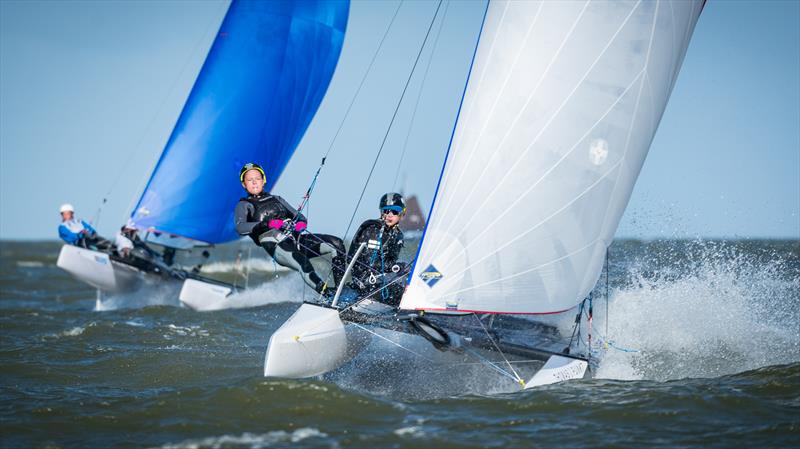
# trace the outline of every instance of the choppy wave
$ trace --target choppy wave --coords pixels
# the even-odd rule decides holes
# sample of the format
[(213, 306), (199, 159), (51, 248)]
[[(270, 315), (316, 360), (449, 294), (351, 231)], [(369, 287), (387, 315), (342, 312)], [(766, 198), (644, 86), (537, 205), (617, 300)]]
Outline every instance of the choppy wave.
[[(33, 259), (35, 253), (57, 253), (59, 245), (19, 244), (12, 255), (3, 252), (0, 318), (3, 345), (0, 357), (5, 414), (0, 426), (3, 447), (160, 447), (164, 448), (471, 447), (797, 447), (800, 396), (800, 247), (797, 242), (716, 243), (656, 242), (616, 242), (612, 250), (610, 318), (606, 334), (602, 294), (595, 300), (595, 342), (605, 336), (619, 347), (639, 352), (605, 349), (597, 378), (552, 385), (527, 391), (473, 359), (451, 352), (439, 352), (419, 337), (383, 332), (391, 342), (372, 336), (370, 348), (337, 371), (313, 380), (263, 379), (264, 354), (270, 334), (298, 308), (295, 302), (312, 295), (295, 274), (275, 276), (238, 297), (238, 303), (221, 304), (222, 312), (200, 313), (182, 307), (140, 307), (164, 302), (159, 287), (134, 294), (109, 297), (116, 304), (105, 313), (91, 313), (95, 291), (53, 267), (54, 255), (47, 259), (45, 269), (20, 266), (15, 262)], [(532, 374), (519, 367), (522, 378)], [(177, 291), (166, 296), (177, 301)], [(394, 346), (398, 343), (416, 354)]]
[(289, 432), (281, 430), (268, 432), (263, 434), (249, 433), (244, 433), (240, 435), (227, 435), (191, 440), (173, 444), (166, 444), (160, 447), (164, 449), (219, 449), (250, 448), (255, 449), (268, 448), (281, 443), (298, 443), (311, 438), (321, 439), (329, 436), (315, 428), (305, 427)]

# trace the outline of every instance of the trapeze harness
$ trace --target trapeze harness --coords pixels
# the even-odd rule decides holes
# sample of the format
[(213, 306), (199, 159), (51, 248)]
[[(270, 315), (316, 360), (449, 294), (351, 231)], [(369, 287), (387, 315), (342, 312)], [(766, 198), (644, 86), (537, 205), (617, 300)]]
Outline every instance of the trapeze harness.
[[(300, 233), (293, 230), (286, 230), (271, 229), (259, 234), (251, 233), (250, 237), (260, 246), (279, 264), (300, 272), (303, 281), (318, 292), (322, 292), (325, 286), (325, 282), (315, 271), (310, 259), (330, 254), (333, 258), (333, 271), (334, 281), (338, 284), (342, 276), (345, 257), (345, 250), (343, 242), (338, 237), (322, 234)], [(298, 222), (307, 221), (303, 215), (295, 212), (282, 198), (264, 193), (241, 198), (241, 200), (249, 203), (253, 208), (252, 212), (248, 211), (247, 221), (264, 223), (271, 219), (288, 220)]]

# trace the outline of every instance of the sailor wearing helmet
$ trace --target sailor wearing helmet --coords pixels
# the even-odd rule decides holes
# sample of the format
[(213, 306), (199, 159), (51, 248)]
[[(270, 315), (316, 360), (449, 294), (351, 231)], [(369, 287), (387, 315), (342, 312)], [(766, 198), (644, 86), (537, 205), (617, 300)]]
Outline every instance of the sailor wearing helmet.
[(60, 206), (60, 212), (62, 221), (58, 229), (60, 238), (69, 244), (89, 248), (106, 249), (110, 248), (110, 242), (99, 236), (93, 227), (83, 220), (74, 219), (74, 208), (71, 204), (67, 203)]
[(236, 206), (234, 214), (234, 222), (238, 233), (243, 236), (249, 236), (255, 243), (263, 248), (278, 264), (296, 270), (301, 273), (304, 282), (320, 293), (329, 297), (336, 288), (329, 288), (325, 280), (315, 270), (311, 263), (310, 259), (328, 254), (333, 255), (332, 270), (335, 284), (339, 283), (344, 274), (345, 248), (341, 238), (323, 234), (311, 234), (306, 231), (307, 223), (306, 218), (279, 196), (268, 193), (264, 190), (266, 176), (262, 167), (253, 163), (248, 163), (240, 170), (240, 181), (247, 194)]

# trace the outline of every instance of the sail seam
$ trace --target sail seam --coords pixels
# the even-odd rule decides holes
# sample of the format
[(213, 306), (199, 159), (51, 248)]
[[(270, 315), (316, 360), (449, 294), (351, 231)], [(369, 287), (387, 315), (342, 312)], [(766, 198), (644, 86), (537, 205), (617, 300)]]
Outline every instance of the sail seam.
[[(617, 99), (604, 113), (576, 142), (564, 155), (535, 182), (517, 197), (515, 201), (505, 208), (505, 211), (500, 214), (479, 233), (471, 241), (477, 241), (479, 237), (485, 234), (495, 224), (502, 218), (506, 216), (519, 202), (535, 188), (571, 154), (577, 147), (589, 134), (599, 124), (613, 111), (622, 99), (641, 77), (643, 72), (640, 71), (637, 75)], [(463, 254), (473, 244), (469, 242), (457, 255)], [(548, 221), (552, 216), (543, 220), (535, 226), (538, 226)], [(467, 225), (463, 227), (467, 230)]]
[(622, 159), (609, 168), (609, 170), (573, 199), (547, 217), (536, 225), (521, 233), (501, 246), (495, 251), (485, 255), (470, 265), (453, 275), (449, 275), (449, 282), (451, 282), (459, 276), (489, 257), (498, 253), (518, 240), (527, 235), (555, 216), (562, 212), (590, 191), (622, 164)]
[[(491, 39), (491, 44), (487, 56), (487, 60), (490, 60), (494, 53), (497, 41), (497, 37), (502, 26), (505, 20), (506, 14), (509, 8), (510, 2), (506, 0), (504, 9), (499, 21), (496, 29)], [(468, 121), (474, 111), (475, 95), (469, 99), (469, 103), (465, 105), (464, 110), (466, 114), (464, 119)], [(485, 65), (478, 80), (478, 83), (474, 85), (476, 91), (480, 90), (488, 70), (489, 66)], [(454, 123), (455, 130), (459, 133), (453, 138), (451, 138), (451, 142), (460, 140), (463, 136), (463, 130), (459, 130), (456, 126), (458, 122)], [(472, 63), (473, 63), (477, 53), (477, 44), (475, 50)], [(479, 33), (479, 39), (488, 42), (488, 39), (483, 39)], [(488, 10), (490, 0), (487, 0), (487, 12)], [(484, 28), (485, 16), (482, 25), (481, 30)], [(462, 93), (462, 101), (464, 100), (464, 96), (466, 92)], [(433, 218), (429, 213), (429, 220)], [(471, 63), (470, 70), (472, 65)]]
[[(598, 56), (593, 62), (566, 98), (559, 106), (533, 140), (505, 173), (510, 173), (518, 166), (520, 162), (528, 153), (533, 146), (555, 120), (555, 119), (569, 102), (585, 80), (604, 56), (606, 52), (614, 42), (619, 34), (626, 25), (631, 16), (641, 2), (641, 0), (635, 4), (633, 8)], [(484, 196), (484, 200), (478, 208), (483, 207), (503, 183), (506, 177), (497, 182), (491, 192)], [(501, 152), (495, 151), (479, 177), (474, 183), (474, 186), (478, 185), (480, 180), (484, 177), (487, 168), (493, 162), (496, 155)], [(475, 216), (473, 215), (461, 228), (467, 230)], [(452, 228), (452, 223), (456, 223), (455, 216), (451, 223), (445, 231), (447, 234)], [(526, 109), (532, 98), (533, 93), (528, 98), (523, 109)], [(513, 128), (521, 115), (522, 110), (511, 126)], [(510, 133), (510, 128), (501, 141), (501, 145)], [(436, 252), (442, 249), (441, 245), (436, 248)], [(469, 195), (471, 196), (475, 189), (473, 188)]]
[(500, 278), (489, 281), (459, 290), (441, 295), (441, 297), (449, 297), (468, 291), (473, 290), (497, 283), (502, 282), (527, 273), (540, 269), (544, 267), (558, 262), (571, 257), (574, 255), (579, 253), (596, 244), (601, 238), (597, 237), (586, 245), (572, 252), (560, 257), (523, 271), (519, 272)]
[[(494, 101), (487, 115), (488, 118), (493, 115), (503, 93), (504, 93), (525, 48), (531, 33), (537, 23), (544, 2), (540, 2), (536, 13), (534, 19), (528, 27), (512, 64), (507, 74), (499, 91), (495, 97)], [(472, 148), (468, 151), (469, 156), (462, 166), (469, 167), (487, 128), (489, 124), (489, 120), (484, 122)], [(453, 185), (452, 189), (456, 190), (461, 183), (467, 170), (465, 168), (460, 174)], [(453, 202), (451, 198), (443, 207), (441, 214), (444, 215), (450, 210)], [(484, 73), (488, 70), (489, 64), (484, 65)]]
[(432, 220), (433, 211), (447, 164), (447, 162), (452, 145), (458, 122), (458, 118), (461, 112), (464, 100), (469, 83), (470, 77), (480, 42), (489, 6), (489, 1), (487, 0), (486, 6), (476, 41), (475, 47), (462, 94), (450, 138), (440, 174), (431, 204), (428, 216), (429, 220), (426, 224), (418, 246), (417, 252), (412, 262), (413, 267), (407, 278), (406, 284), (410, 283), (417, 268), (416, 264), (423, 246), (428, 228)]
[[(628, 132), (621, 160), (623, 166), (626, 159), (634, 126), (641, 101), (641, 96), (644, 86), (644, 80), (642, 80), (637, 97)], [(660, 0), (657, 0), (654, 10), (653, 19), (647, 52), (645, 58), (644, 65), (642, 69), (646, 79), (654, 35), (658, 17), (658, 11), (660, 4)], [(619, 185), (619, 181), (621, 170), (615, 178), (611, 193), (605, 212), (601, 221), (601, 233), (606, 227), (606, 222), (609, 216), (609, 212), (614, 202), (614, 196)], [(650, 139), (652, 141), (654, 134), (653, 132)], [(612, 235), (609, 239), (613, 239)]]
[[(536, 187), (572, 153), (577, 147), (589, 134), (593, 129), (605, 119), (607, 115), (613, 111), (619, 103), (642, 76), (643, 71), (640, 71), (633, 80), (604, 113), (575, 143), (566, 153), (535, 182), (526, 190), (522, 194), (518, 195), (517, 199), (507, 207), (505, 211), (499, 215), (480, 233), (472, 240), (475, 241), (503, 217), (530, 192)], [(468, 243), (458, 255), (462, 254), (470, 247), (472, 243)], [(468, 229), (469, 224), (472, 224), (470, 219), (462, 229)], [(532, 142), (529, 146), (530, 147), (536, 142)], [(437, 250), (443, 249), (440, 246)], [(543, 220), (540, 224), (547, 220)], [(504, 182), (501, 179), (500, 183)]]
[[(550, 70), (557, 60), (563, 49), (569, 41), (573, 33), (592, 0), (588, 0), (584, 5), (580, 13), (565, 36), (563, 40), (546, 67), (536, 85), (528, 96), (525, 103), (518, 112), (503, 136), (499, 143), (481, 172), (473, 183), (470, 191), (465, 198), (465, 202), (469, 201), (475, 192), (480, 180), (484, 178), (486, 172), (499, 153), (501, 154), (500, 148), (502, 148), (511, 132), (520, 120), (523, 114), (527, 109), (531, 101), (546, 78)], [(448, 233), (460, 215), (461, 211), (457, 211), (444, 233)], [(496, 184), (492, 192), (493, 194), (502, 183), (502, 182)], [(483, 198), (484, 200), (479, 208), (486, 204), (486, 200), (491, 194)], [(583, 80), (581, 80), (575, 90), (579, 87)], [(492, 118), (487, 116), (487, 123)], [(589, 71), (595, 66), (593, 63)], [(546, 124), (543, 130), (547, 128)], [(539, 138), (540, 133), (535, 140)]]

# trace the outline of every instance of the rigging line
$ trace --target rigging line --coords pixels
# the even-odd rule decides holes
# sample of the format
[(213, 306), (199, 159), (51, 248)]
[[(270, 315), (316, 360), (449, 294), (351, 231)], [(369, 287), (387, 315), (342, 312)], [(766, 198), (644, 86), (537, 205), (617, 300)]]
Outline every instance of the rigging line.
[[(511, 3), (507, 1), (497, 24), (494, 28), (495, 32), (491, 37), (487, 36), (483, 36), (484, 28), (486, 24), (486, 17), (488, 13), (489, 4), (487, 3), (478, 37), (479, 41), (484, 42), (484, 46), (490, 42), (489, 49), (485, 58), (486, 61), (491, 61), (494, 54), (500, 32), (504, 27), (505, 18)], [(476, 108), (473, 107), (476, 101), (477, 96), (472, 96), (466, 104), (462, 104), (464, 115), (464, 122), (469, 122), (473, 112)], [(483, 82), (488, 71), (490, 64), (484, 64), (480, 76), (474, 86), (474, 91), (480, 92), (482, 88)], [(459, 141), (463, 137), (464, 131), (463, 129), (453, 130), (454, 135), (451, 141)], [(477, 44), (472, 59), (473, 65), (477, 54)], [(469, 71), (474, 67), (471, 63)], [(462, 93), (462, 102), (464, 96), (466, 92)], [(468, 73), (468, 80), (472, 74)]]
[(468, 348), (464, 348), (464, 352), (478, 359), (480, 361), (476, 363), (486, 366), (487, 365), (493, 369), (497, 372), (509, 378), (516, 383), (519, 383), (519, 380), (510, 373), (502, 368), (492, 361), (482, 356), (475, 351)]
[(371, 330), (364, 326), (357, 323), (350, 323), (357, 327), (388, 342), (408, 352), (429, 362), (435, 364), (439, 364), (432, 359), (427, 357), (388, 338), (376, 332)]
[[(628, 157), (628, 149), (630, 149), (631, 137), (633, 134), (633, 129), (636, 124), (636, 117), (639, 112), (639, 106), (642, 101), (642, 92), (644, 89), (644, 83), (647, 76), (647, 70), (650, 64), (650, 53), (653, 48), (653, 41), (655, 34), (658, 21), (658, 9), (661, 0), (656, 0), (655, 10), (653, 12), (653, 25), (650, 31), (650, 39), (647, 45), (647, 53), (644, 59), (644, 64), (641, 71), (644, 77), (639, 84), (639, 92), (636, 96), (636, 103), (634, 103), (633, 112), (630, 123), (628, 126), (628, 132), (622, 152), (622, 156), (620, 159), (620, 164), (621, 168), (614, 179), (614, 185), (611, 190), (611, 194), (602, 220), (600, 220), (600, 230), (605, 229), (611, 207), (614, 203), (612, 199), (617, 192), (622, 171), (622, 169), (625, 165), (625, 158)], [(650, 135), (650, 142), (652, 143), (654, 135)]]
[(325, 154), (325, 158), (330, 154), (335, 143), (341, 131), (362, 88), (370, 72), (396, 18), (403, 3), (403, 0), (400, 1), (382, 37), (360, 82), (357, 88), (334, 135)]
[(357, 213), (359, 207), (381, 154), (392, 128), (394, 122), (416, 68), (429, 37), (439, 11), (443, 0), (439, 0), (437, 7), (429, 25), (419, 51), (417, 55), (406, 82), (389, 124), (364, 185), (345, 232), (342, 239), (345, 240)]
[[(338, 314), (335, 316), (338, 318), (346, 311), (358, 305), (367, 300), (371, 299), (371, 296), (377, 292), (382, 288), (386, 288), (400, 281), (405, 281), (405, 276), (398, 276), (397, 278), (391, 281), (382, 287), (378, 289), (372, 291), (362, 297), (358, 300), (344, 308), (338, 310)], [(311, 327), (311, 331), (312, 330), (316, 329), (333, 317), (326, 319), (324, 319), (318, 322), (316, 326)], [(317, 302), (321, 304), (322, 294), (318, 298)], [(356, 322), (351, 324), (357, 324)]]
[(352, 304), (338, 311), (340, 315), (344, 312), (358, 305), (366, 300), (370, 299), (370, 297), (381, 289), (389, 287), (389, 286), (398, 282), (402, 280), (406, 280), (404, 276), (398, 276), (397, 278), (391, 281), (378, 289), (372, 291), (365, 295), (360, 299)]
[(482, 329), (483, 329), (487, 336), (506, 363), (511, 371), (516, 377), (516, 381), (520, 383), (524, 386), (524, 381), (519, 375), (508, 360), (503, 352), (499, 347), (494, 339), (486, 328), (478, 315), (473, 313), (473, 315), (479, 323)]
[[(310, 247), (298, 241), (294, 242), (300, 247), (313, 254), (314, 254), (313, 258), (319, 257), (323, 257), (325, 255), (316, 251), (315, 251)], [(363, 262), (356, 260), (356, 264), (362, 268), (379, 274), (383, 274), (379, 270), (370, 266)], [(303, 235), (306, 235), (317, 240), (321, 245), (326, 245), (335, 249), (333, 246), (321, 239), (316, 235), (312, 233), (308, 232)], [(345, 256), (347, 256), (347, 251), (345, 251)], [(346, 268), (346, 266), (343, 267)]]
[(606, 250), (606, 278), (605, 307), (606, 307), (605, 314), (605, 334), (608, 335), (609, 315), (609, 271), (610, 267), (609, 262), (609, 247)]
[[(197, 41), (187, 57), (177, 76), (173, 80), (162, 99), (154, 114), (151, 118), (145, 129), (129, 154), (122, 167), (128, 167), (131, 161), (136, 154), (143, 143), (145, 138), (150, 132), (166, 103), (168, 98), (172, 95), (179, 81), (183, 76), (190, 63), (200, 47), (203, 41), (205, 41), (216, 20), (211, 20), (208, 24), (200, 37)], [(100, 216), (103, 208), (107, 202), (108, 197), (112, 194), (122, 177), (116, 175), (110, 187), (102, 199), (102, 202), (95, 215), (96, 219), (95, 226), (99, 223)], [(130, 203), (127, 209), (128, 211), (133, 207)], [(223, 21), (226, 14), (222, 14)], [(227, 10), (228, 5), (224, 6)]]
[(397, 191), (397, 184), (403, 160), (407, 150), (408, 141), (414, 126), (416, 115), (420, 102), (424, 88), (434, 56), (438, 47), (438, 44), (443, 27), (449, 8), (450, 2), (447, 2), (439, 26), (427, 64), (422, 78), (409, 125), (404, 142), (400, 158), (398, 162), (396, 174), (392, 185), (394, 191)]
[(585, 299), (581, 302), (580, 307), (575, 319), (575, 322), (568, 346), (569, 349), (571, 347), (577, 331), (579, 338), (580, 338), (579, 326), (581, 318), (583, 313), (585, 303)]
[[(541, 1), (534, 17), (530, 22), (512, 62), (508, 69), (502, 84), (498, 92), (495, 96), (494, 101), (485, 117), (492, 117), (507, 87), (510, 80), (514, 74), (521, 57), (525, 52), (528, 40), (538, 21), (544, 2)], [(463, 167), (469, 167), (473, 159), (473, 156), (478, 152), (479, 144), (483, 139), (485, 132), (489, 125), (490, 120), (485, 120), (477, 136), (473, 139), (474, 143), (469, 151), (467, 159), (464, 163)], [(465, 169), (455, 180), (453, 186), (453, 190), (457, 190), (464, 178)], [(444, 205), (443, 203), (442, 214), (451, 209), (451, 201)], [(492, 60), (488, 58), (483, 66), (488, 67), (492, 65), (487, 62)], [(476, 88), (475, 92), (480, 92)]]
[[(328, 147), (319, 167), (298, 211), (302, 212), (302, 207), (308, 200), (327, 157), (331, 153), (337, 139), (358, 97), (387, 37), (403, 3), (403, 0), (400, 0), (380, 41), (366, 69), (352, 98)], [(328, 278), (331, 277), (329, 272)]]

